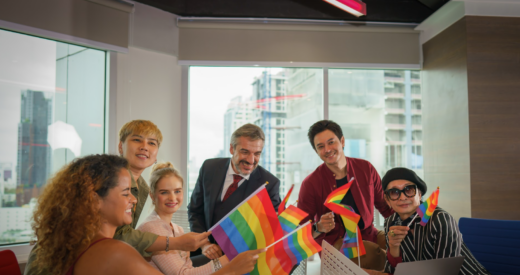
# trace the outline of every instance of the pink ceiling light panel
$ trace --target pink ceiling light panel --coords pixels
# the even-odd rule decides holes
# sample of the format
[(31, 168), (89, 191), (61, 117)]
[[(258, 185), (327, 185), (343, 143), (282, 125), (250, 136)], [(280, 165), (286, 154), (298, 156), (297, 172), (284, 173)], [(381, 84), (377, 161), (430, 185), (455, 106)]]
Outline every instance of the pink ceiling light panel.
[(365, 15), (366, 15), (366, 4), (359, 0), (323, 0), (337, 7), (358, 17)]

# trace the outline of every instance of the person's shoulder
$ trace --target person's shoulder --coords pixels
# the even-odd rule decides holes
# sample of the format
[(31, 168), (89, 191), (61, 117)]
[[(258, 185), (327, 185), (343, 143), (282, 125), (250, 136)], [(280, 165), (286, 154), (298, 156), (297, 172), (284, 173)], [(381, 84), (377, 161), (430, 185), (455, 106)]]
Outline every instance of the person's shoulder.
[(279, 181), (279, 179), (274, 175), (270, 172), (261, 166), (259, 164), (258, 167), (254, 170), (256, 170), (255, 172), (259, 174), (261, 179), (265, 180), (271, 183), (272, 182)]
[(228, 163), (230, 159), (231, 158), (214, 158), (210, 159), (207, 159), (203, 162), (202, 167), (211, 167), (215, 166), (224, 165)]
[(78, 264), (82, 264), (81, 261), (94, 262), (98, 264), (105, 262), (99, 259), (109, 259), (111, 260), (106, 262), (118, 262), (125, 261), (130, 257), (140, 256), (139, 254), (133, 247), (126, 243), (118, 240), (112, 239), (106, 239), (94, 245), (88, 249), (78, 263)]
[(453, 219), (453, 216), (448, 212), (442, 208), (437, 206), (433, 212), (431, 217), (433, 220), (433, 218), (437, 219), (446, 218)]
[(347, 157), (347, 160), (350, 161), (353, 166), (357, 166), (365, 168), (374, 168), (372, 164), (368, 161), (364, 159), (357, 158)]

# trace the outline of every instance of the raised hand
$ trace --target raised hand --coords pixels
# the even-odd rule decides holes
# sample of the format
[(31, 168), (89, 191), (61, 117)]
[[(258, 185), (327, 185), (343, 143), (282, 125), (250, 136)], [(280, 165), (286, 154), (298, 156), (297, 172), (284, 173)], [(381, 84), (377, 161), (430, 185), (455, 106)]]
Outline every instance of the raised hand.
[(405, 226), (391, 226), (389, 229), (388, 235), (389, 245), (390, 252), (393, 257), (399, 257), (400, 255), (400, 247), (401, 243), (408, 233), (409, 229), (409, 227)]
[(327, 233), (331, 231), (331, 230), (335, 228), (334, 213), (332, 212), (330, 212), (325, 214), (320, 217), (320, 221), (317, 223), (317, 227), (318, 231), (325, 233)]

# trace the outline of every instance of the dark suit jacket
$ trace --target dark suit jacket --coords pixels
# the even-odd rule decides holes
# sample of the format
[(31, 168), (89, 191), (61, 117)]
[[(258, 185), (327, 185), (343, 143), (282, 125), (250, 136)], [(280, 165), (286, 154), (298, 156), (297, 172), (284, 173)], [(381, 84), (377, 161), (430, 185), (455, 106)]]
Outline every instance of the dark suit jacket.
[[(223, 186), (230, 163), (230, 158), (218, 158), (214, 159), (209, 159), (204, 162), (199, 172), (199, 176), (192, 194), (190, 203), (188, 206), (188, 212), (191, 231), (199, 233), (204, 232), (211, 228), (214, 224), (212, 222), (214, 218), (214, 207), (216, 200), (220, 201)], [(251, 174), (249, 179), (242, 183), (240, 187), (246, 184), (246, 196), (236, 201), (236, 206), (267, 181), (268, 183), (266, 188), (275, 209), (277, 209), (281, 201), (279, 195), (279, 190), (280, 180), (262, 167), (258, 166)], [(215, 217), (218, 222), (224, 215), (221, 217)]]

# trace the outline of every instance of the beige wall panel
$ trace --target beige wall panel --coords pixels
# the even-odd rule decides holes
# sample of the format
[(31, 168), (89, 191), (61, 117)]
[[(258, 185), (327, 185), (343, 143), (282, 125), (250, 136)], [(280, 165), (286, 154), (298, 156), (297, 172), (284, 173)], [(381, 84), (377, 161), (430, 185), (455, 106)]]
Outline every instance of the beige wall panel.
[(520, 65), (519, 61), (520, 51), (520, 18), (468, 16), (467, 20), (468, 58), (467, 67), (468, 75), (470, 140), (471, 144), (472, 212), (474, 217), (483, 218), (520, 220), (520, 215), (520, 202), (518, 196), (520, 189), (519, 179), (520, 157)]
[[(170, 161), (178, 168), (181, 164), (181, 142), (181, 123), (183, 119), (181, 111), (181, 68), (177, 65), (177, 58), (173, 56), (131, 47), (128, 54), (117, 54), (118, 67), (117, 72), (117, 129), (130, 120), (139, 119), (151, 120), (158, 126), (163, 135), (163, 142), (160, 147), (157, 161)], [(148, 168), (142, 175), (147, 180), (150, 172)]]
[(178, 55), (178, 42), (179, 30), (176, 24), (177, 16), (174, 14), (160, 10), (156, 8), (136, 2), (135, 5), (135, 11), (132, 17), (132, 21), (131, 26), (132, 30), (130, 38), (130, 46), (140, 48), (176, 56)]
[(179, 55), (179, 60), (220, 61), (299, 62), (361, 63), (386, 64), (420, 64), (419, 41), (419, 34), (415, 32), (381, 32), (343, 31), (281, 30), (206, 28), (180, 28)]
[(469, 140), (468, 107), (468, 92), (466, 66), (467, 60), (466, 56), (465, 21), (462, 19), (423, 45), (424, 62), (422, 74), (423, 142), (424, 166), (425, 180), (431, 192), (438, 186), (440, 187), (439, 206), (444, 208), (457, 219), (461, 217), (471, 217), (470, 145)]
[(126, 48), (128, 45), (129, 21), (129, 13), (105, 6), (84, 0), (20, 0), (10, 1), (6, 0), (1, 2), (0, 15), (1, 20), (72, 36)]

